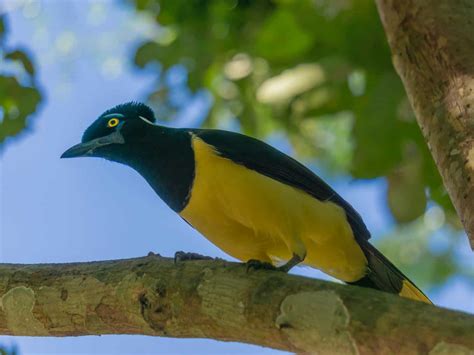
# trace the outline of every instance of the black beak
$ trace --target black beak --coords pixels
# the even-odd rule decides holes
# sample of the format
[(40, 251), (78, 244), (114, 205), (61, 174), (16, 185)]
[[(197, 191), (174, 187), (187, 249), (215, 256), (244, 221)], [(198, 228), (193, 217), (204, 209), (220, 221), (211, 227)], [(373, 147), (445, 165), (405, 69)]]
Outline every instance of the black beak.
[(71, 158), (78, 157), (93, 156), (95, 149), (108, 145), (113, 144), (124, 144), (125, 142), (122, 136), (119, 131), (116, 131), (106, 136), (94, 139), (90, 141), (81, 143), (73, 146), (64, 152), (61, 156), (61, 158)]
[(68, 158), (81, 157), (89, 155), (93, 152), (94, 148), (91, 144), (87, 144), (91, 142), (87, 142), (85, 143), (81, 143), (73, 146), (65, 151), (61, 156), (61, 158)]

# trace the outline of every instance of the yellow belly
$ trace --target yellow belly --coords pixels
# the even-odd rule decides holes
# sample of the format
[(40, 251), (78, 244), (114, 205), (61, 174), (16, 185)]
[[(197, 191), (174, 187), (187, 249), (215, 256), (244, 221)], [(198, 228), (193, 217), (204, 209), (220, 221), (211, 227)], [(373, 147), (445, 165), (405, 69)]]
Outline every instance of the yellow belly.
[(213, 148), (194, 136), (193, 143), (196, 165), (195, 178), (188, 206), (179, 214), (213, 243), (231, 256), (243, 261), (254, 259), (276, 263), (289, 260), (293, 254), (305, 257), (304, 264), (317, 268), (343, 281), (356, 281), (365, 274), (367, 262), (364, 254), (355, 240), (342, 208), (331, 202), (322, 202), (301, 191), (246, 168), (216, 154)]

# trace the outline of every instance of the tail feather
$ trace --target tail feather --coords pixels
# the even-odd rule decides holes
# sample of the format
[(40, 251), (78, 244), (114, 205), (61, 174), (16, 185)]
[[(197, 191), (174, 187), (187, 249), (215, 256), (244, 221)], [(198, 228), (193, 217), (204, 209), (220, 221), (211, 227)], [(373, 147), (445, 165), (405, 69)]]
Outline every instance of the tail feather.
[(380, 252), (373, 246), (369, 242), (364, 240), (365, 241), (358, 241), (368, 260), (368, 272), (365, 277), (355, 282), (350, 283), (360, 286), (372, 288), (391, 293), (399, 294), (400, 296), (420, 301), (431, 304), (432, 303), (426, 295), (418, 288)]

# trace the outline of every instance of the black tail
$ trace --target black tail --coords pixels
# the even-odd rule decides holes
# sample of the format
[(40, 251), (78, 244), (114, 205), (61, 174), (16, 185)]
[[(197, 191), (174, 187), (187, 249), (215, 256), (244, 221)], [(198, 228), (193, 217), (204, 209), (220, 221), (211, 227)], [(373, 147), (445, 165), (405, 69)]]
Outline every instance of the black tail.
[(428, 303), (432, 303), (422, 291), (399, 270), (381, 253), (372, 245), (368, 241), (362, 240), (364, 241), (358, 241), (368, 260), (368, 271), (365, 277), (355, 282), (351, 282), (351, 284), (380, 290), (391, 293), (394, 293), (404, 297)]

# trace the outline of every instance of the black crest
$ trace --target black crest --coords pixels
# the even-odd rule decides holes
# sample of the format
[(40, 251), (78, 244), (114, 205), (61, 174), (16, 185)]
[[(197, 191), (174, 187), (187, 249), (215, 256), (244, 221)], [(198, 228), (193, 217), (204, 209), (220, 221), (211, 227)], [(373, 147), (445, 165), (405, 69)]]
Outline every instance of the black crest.
[(112, 114), (117, 113), (121, 114), (127, 118), (130, 119), (134, 118), (138, 118), (139, 116), (143, 117), (149, 121), (155, 122), (155, 118), (154, 113), (151, 108), (144, 104), (139, 102), (129, 102), (127, 103), (121, 104), (109, 109), (102, 114), (101, 117)]

